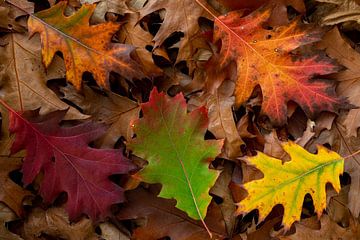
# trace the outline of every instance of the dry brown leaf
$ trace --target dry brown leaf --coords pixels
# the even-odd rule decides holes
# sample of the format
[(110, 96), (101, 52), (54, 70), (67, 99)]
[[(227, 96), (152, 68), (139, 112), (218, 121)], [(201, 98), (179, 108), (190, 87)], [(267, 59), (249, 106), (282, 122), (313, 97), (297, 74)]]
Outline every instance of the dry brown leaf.
[[(136, 13), (131, 14), (127, 14), (124, 19), (125, 24), (121, 28), (119, 34), (119, 38), (120, 42), (132, 45), (136, 47), (134, 52), (138, 61), (143, 67), (143, 69), (148, 76), (154, 76), (158, 75), (162, 73), (161, 69), (155, 65), (152, 57), (152, 53), (147, 50), (146, 47), (149, 46), (153, 47), (152, 38), (153, 38), (151, 34), (143, 29), (138, 23), (139, 19), (139, 15)], [(168, 59), (166, 52), (160, 48), (154, 49), (154, 54), (162, 56)]]
[(339, 193), (336, 192), (333, 188), (327, 189), (327, 213), (331, 219), (342, 226), (347, 227), (349, 226), (351, 215), (350, 211), (348, 207), (348, 195), (350, 187), (350, 185), (349, 185), (342, 187)]
[(327, 9), (327, 12), (325, 12), (321, 13), (322, 17), (321, 19), (321, 23), (325, 25), (333, 25), (346, 22), (353, 21), (357, 22), (359, 25), (360, 21), (360, 5), (355, 1), (357, 0), (315, 0), (318, 2), (331, 4), (330, 5)]
[(3, 240), (21, 240), (23, 239), (19, 236), (10, 232), (5, 226), (5, 223), (17, 219), (15, 214), (7, 207), (4, 204), (0, 203), (0, 239)]
[(19, 216), (21, 216), (23, 212), (22, 207), (22, 202), (25, 196), (31, 195), (31, 193), (18, 185), (10, 179), (9, 174), (10, 172), (21, 168), (22, 164), (22, 158), (8, 157), (4, 156), (0, 156), (0, 201), (3, 202), (10, 208)]
[(224, 168), (216, 181), (214, 186), (210, 189), (210, 193), (219, 197), (223, 200), (219, 206), (223, 216), (225, 223), (228, 235), (232, 236), (236, 221), (236, 217), (234, 213), (236, 209), (235, 203), (232, 196), (231, 190), (229, 189), (229, 185), (232, 179), (233, 165), (229, 162), (224, 162)]
[[(162, 238), (167, 236), (174, 240), (200, 240), (209, 239), (209, 236), (205, 229), (200, 221), (196, 221), (187, 217), (187, 214), (175, 208), (176, 201), (157, 197), (149, 191), (141, 188), (127, 192), (128, 203), (126, 203), (124, 208), (121, 209), (117, 217), (121, 220), (130, 219), (136, 219), (143, 218), (144, 220), (143, 224), (134, 230), (132, 239), (145, 240), (152, 240)], [(213, 235), (214, 239), (223, 239), (226, 234), (225, 225), (220, 211), (213, 202), (209, 207), (205, 221)]]
[(116, 227), (112, 224), (108, 222), (104, 222), (106, 223), (101, 223), (99, 226), (101, 230), (101, 237), (105, 240), (130, 240), (130, 238), (125, 235)]
[[(337, 88), (337, 92), (339, 96), (347, 97), (350, 103), (356, 106), (360, 106), (360, 54), (351, 47), (343, 38), (337, 28), (334, 29), (327, 33), (319, 44), (319, 47), (325, 48), (328, 55), (335, 59), (341, 64), (347, 69), (332, 76), (340, 82)], [(346, 136), (357, 136), (357, 130), (360, 125), (360, 109), (351, 109), (349, 113), (344, 121), (344, 125), (346, 129)]]
[(206, 104), (208, 111), (209, 121), (209, 125), (208, 127), (209, 131), (213, 133), (217, 139), (225, 139), (224, 148), (226, 158), (233, 159), (241, 155), (241, 151), (240, 146), (244, 143), (240, 137), (235, 123), (232, 108), (236, 99), (232, 96), (233, 92), (234, 86), (233, 82), (227, 81), (222, 84), (215, 92), (213, 95), (209, 93)]
[(15, 21), (16, 16), (15, 15), (13, 11), (11, 11), (11, 9), (9, 5), (5, 4), (0, 4), (0, 31), (19, 32), (24, 32), (26, 29)]
[(200, 32), (200, 28), (197, 20), (201, 17), (211, 19), (207, 12), (194, 0), (181, 0), (177, 1), (165, 0), (149, 0), (143, 8), (139, 10), (141, 19), (147, 15), (159, 10), (165, 9), (165, 14), (164, 19), (159, 30), (153, 39), (155, 43), (155, 48), (162, 45), (167, 38), (172, 34), (176, 32), (184, 32), (184, 37), (180, 39), (179, 50), (179, 54), (176, 61), (177, 63), (183, 60), (191, 60), (191, 57), (195, 52), (197, 48), (198, 42), (194, 41), (198, 36)]
[(41, 234), (45, 234), (57, 239), (78, 240), (94, 240), (101, 239), (95, 234), (91, 219), (83, 218), (79, 221), (75, 223), (71, 224), (68, 218), (68, 216), (63, 208), (51, 208), (45, 211), (36, 207), (28, 217), (24, 224), (23, 234), (22, 235), (25, 239), (30, 240), (38, 240)]
[(41, 50), (39, 38), (35, 37), (29, 40), (28, 36), (20, 34), (10, 34), (5, 36), (8, 40), (9, 44), (0, 50), (0, 97), (6, 101), (10, 106), (19, 111), (30, 110), (36, 109), (41, 107), (40, 113), (45, 114), (57, 110), (69, 109), (66, 115), (65, 119), (84, 119), (88, 117), (72, 107), (61, 101), (46, 85), (47, 80), (64, 77), (65, 74), (63, 65), (60, 59), (56, 58), (55, 62), (51, 65), (46, 73), (41, 61)]
[(94, 120), (102, 122), (111, 126), (101, 140), (101, 145), (104, 147), (108, 147), (112, 148), (118, 139), (122, 136), (127, 140), (130, 140), (133, 134), (130, 122), (138, 117), (140, 109), (138, 104), (128, 98), (118, 95), (112, 92), (107, 92), (108, 96), (101, 95), (85, 85), (83, 89), (82, 94), (75, 91), (72, 86), (68, 86), (61, 89), (64, 94), (64, 98), (72, 102), (83, 110), (84, 113), (91, 115)]
[(339, 226), (336, 222), (332, 221), (328, 215), (323, 215), (320, 220), (321, 221), (321, 225), (320, 229), (316, 228), (317, 226), (313, 224), (313, 218), (303, 220), (299, 223), (295, 223), (296, 229), (296, 233), (290, 236), (278, 237), (282, 240), (298, 240), (302, 239), (323, 240), (327, 239), (331, 240), (334, 239), (351, 240), (360, 239), (360, 226), (357, 220), (353, 220), (348, 228), (343, 228)]

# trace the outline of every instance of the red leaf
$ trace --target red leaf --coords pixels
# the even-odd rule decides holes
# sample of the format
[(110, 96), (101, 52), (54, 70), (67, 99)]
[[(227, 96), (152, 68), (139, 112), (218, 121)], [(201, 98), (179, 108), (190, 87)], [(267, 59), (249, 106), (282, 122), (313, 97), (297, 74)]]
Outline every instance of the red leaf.
[(109, 207), (113, 204), (124, 201), (123, 189), (114, 183), (110, 181), (108, 177), (113, 174), (122, 174), (126, 173), (134, 167), (127, 158), (122, 154), (121, 150), (111, 149), (97, 149), (89, 147), (88, 143), (101, 136), (105, 130), (103, 126), (92, 122), (88, 122), (72, 127), (60, 127), (59, 123), (63, 118), (67, 111), (59, 111), (51, 113), (45, 116), (39, 116), (37, 111), (32, 111), (26, 112), (22, 115), (9, 108), (10, 114), (10, 124), (9, 129), (11, 133), (16, 133), (16, 137), (11, 149), (12, 154), (24, 149), (26, 150), (26, 155), (22, 169), (24, 175), (22, 180), (26, 184), (30, 184), (41, 170), (45, 173), (40, 188), (40, 193), (46, 202), (52, 202), (62, 192), (67, 192), (68, 199), (66, 208), (71, 219), (73, 219), (84, 213), (91, 217), (93, 220), (102, 219), (109, 213)]

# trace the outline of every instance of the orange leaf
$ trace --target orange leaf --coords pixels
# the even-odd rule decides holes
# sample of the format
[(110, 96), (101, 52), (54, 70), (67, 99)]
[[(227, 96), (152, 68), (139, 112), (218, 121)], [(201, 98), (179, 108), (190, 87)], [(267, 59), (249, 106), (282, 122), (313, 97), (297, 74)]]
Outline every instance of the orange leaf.
[(130, 57), (130, 53), (134, 50), (134, 47), (124, 44), (111, 43), (111, 39), (113, 34), (118, 31), (119, 27), (117, 23), (111, 22), (90, 26), (89, 20), (95, 9), (96, 5), (84, 5), (74, 14), (68, 17), (63, 14), (66, 7), (66, 2), (62, 1), (56, 5), (49, 9), (37, 13), (29, 18), (28, 25), (31, 36), (38, 31), (40, 33), (42, 44), (42, 50), (43, 62), (47, 68), (50, 64), (57, 50), (63, 53), (66, 67), (66, 77), (77, 89), (81, 89), (82, 74), (86, 71), (92, 73), (97, 82), (101, 87), (108, 88), (108, 83), (107, 81), (110, 71), (114, 71), (130, 79), (144, 77), (137, 63)]
[[(242, 18), (240, 12), (231, 12), (226, 15), (216, 18), (215, 23), (214, 41), (222, 40), (220, 55), (215, 55), (219, 67), (216, 71), (222, 71), (234, 61), (237, 66), (237, 80), (235, 92), (237, 106), (248, 100), (255, 86), (260, 85), (263, 94), (262, 113), (268, 115), (271, 121), (276, 125), (280, 125), (286, 122), (287, 102), (291, 100), (300, 105), (307, 115), (311, 117), (315, 114), (322, 111), (335, 111), (344, 101), (338, 98), (331, 83), (321, 80), (309, 80), (315, 75), (323, 75), (335, 72), (339, 69), (330, 59), (323, 55), (302, 56), (289, 52), (299, 47), (320, 40), (321, 32), (308, 26), (301, 26), (299, 20), (293, 22), (289, 25), (268, 30), (263, 27), (271, 14), (271, 9), (267, 8), (257, 11), (247, 16)], [(207, 83), (210, 88), (216, 88), (220, 83), (212, 81)]]

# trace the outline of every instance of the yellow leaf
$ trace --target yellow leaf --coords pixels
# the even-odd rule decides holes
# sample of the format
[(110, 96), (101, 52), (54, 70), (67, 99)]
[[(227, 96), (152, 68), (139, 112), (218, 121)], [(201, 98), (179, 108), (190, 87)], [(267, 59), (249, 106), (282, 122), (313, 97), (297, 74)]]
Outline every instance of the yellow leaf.
[(307, 193), (311, 194), (316, 212), (319, 218), (326, 206), (326, 183), (331, 183), (336, 191), (340, 192), (340, 184), (339, 175), (343, 173), (344, 167), (344, 159), (338, 154), (329, 150), (322, 146), (318, 146), (318, 153), (314, 154), (310, 153), (298, 145), (292, 142), (283, 143), (283, 148), (291, 156), (291, 161), (282, 164), (281, 160), (270, 157), (260, 152), (255, 156), (249, 158), (249, 162), (254, 165), (264, 173), (264, 178), (250, 182), (244, 185), (248, 193), (248, 197), (238, 204), (237, 214), (240, 214), (244, 212), (248, 212), (254, 209), (259, 209), (259, 220), (263, 220), (270, 212), (275, 205), (282, 204), (284, 208), (284, 213), (283, 222), (285, 229), (289, 229), (293, 222), (300, 220), (301, 212), (304, 198)]

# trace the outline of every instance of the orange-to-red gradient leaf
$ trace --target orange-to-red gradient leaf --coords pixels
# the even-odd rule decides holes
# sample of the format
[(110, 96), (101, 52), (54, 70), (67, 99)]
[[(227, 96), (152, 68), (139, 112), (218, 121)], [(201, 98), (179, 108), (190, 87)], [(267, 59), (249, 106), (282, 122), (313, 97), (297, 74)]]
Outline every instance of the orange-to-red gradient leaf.
[[(291, 100), (297, 103), (305, 112), (310, 117), (321, 111), (335, 111), (344, 101), (338, 98), (331, 83), (324, 80), (312, 80), (313, 76), (329, 74), (338, 71), (339, 67), (323, 54), (315, 54), (308, 56), (303, 56), (290, 52), (301, 46), (320, 40), (321, 31), (305, 25), (301, 24), (299, 19), (286, 26), (279, 27), (269, 30), (265, 28), (266, 22), (271, 14), (271, 9), (263, 8), (243, 18), (240, 12), (231, 12), (216, 19), (215, 24), (214, 41), (221, 40), (222, 44), (218, 59), (219, 71), (225, 71), (231, 62), (236, 62), (237, 70), (235, 95), (237, 106), (247, 101), (256, 85), (260, 85), (263, 94), (262, 113), (268, 116), (274, 125), (280, 125), (286, 123), (287, 102)], [(217, 86), (209, 81), (212, 88)]]

